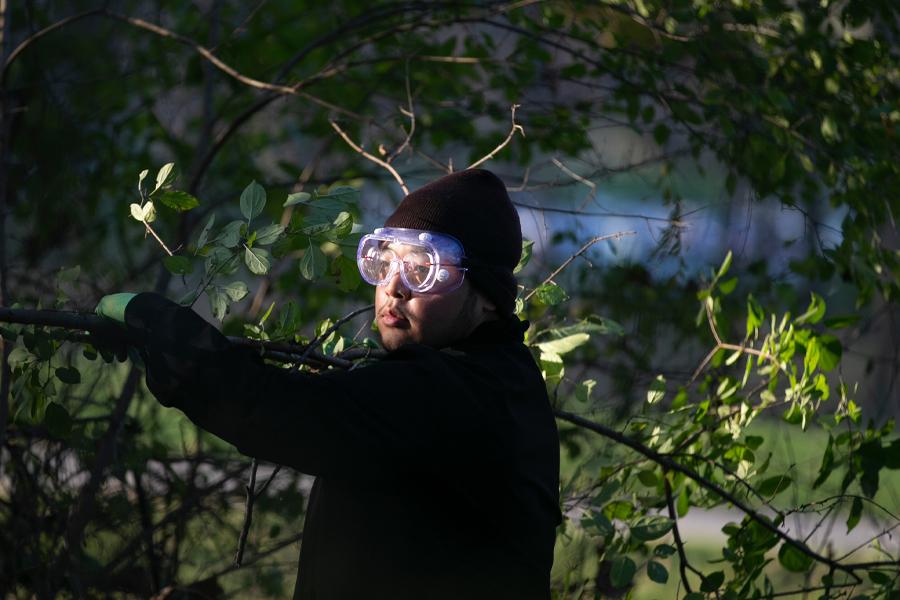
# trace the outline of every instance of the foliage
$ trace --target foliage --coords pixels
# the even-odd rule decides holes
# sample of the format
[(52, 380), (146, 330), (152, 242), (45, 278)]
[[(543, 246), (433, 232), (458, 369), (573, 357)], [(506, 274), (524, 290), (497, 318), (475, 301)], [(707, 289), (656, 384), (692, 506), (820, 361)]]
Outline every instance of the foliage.
[[(777, 249), (752, 261), (731, 256), (705, 279), (684, 265), (665, 280), (647, 263), (605, 263), (587, 253), (551, 278), (558, 256), (545, 244), (523, 246), (518, 313), (533, 323), (526, 336), (560, 417), (565, 522), (559, 531), (552, 585), (557, 598), (604, 596), (677, 585), (681, 598), (763, 598), (804, 588), (828, 598), (896, 598), (899, 557), (880, 535), (860, 553), (842, 557), (787, 528), (791, 518), (804, 514), (821, 530), (889, 529), (898, 517), (876, 498), (900, 466), (900, 447), (889, 420), (868, 420), (874, 403), (857, 395), (849, 366), (855, 340), (895, 316), (900, 269), (895, 218), (898, 211), (897, 10), (893, 2), (667, 1), (432, 4), (337, 2), (326, 8), (275, 0), (256, 10), (237, 2), (187, 3), (159, 8), (127, 0), (102, 8), (80, 1), (19, 3), (7, 11), (0, 119), (0, 306), (89, 310), (106, 292), (154, 289), (221, 320), (224, 332), (298, 350), (315, 338), (325, 358), (367, 355), (374, 344), (363, 329), (333, 330), (339, 315), (368, 300), (353, 262), (359, 232), (377, 222), (398, 193), (395, 180), (422, 181), (490, 155), (522, 206), (550, 186), (544, 207), (586, 218), (600, 190), (624, 172), (652, 180), (654, 201), (668, 213), (658, 231), (657, 256), (688, 257), (692, 202), (677, 180), (685, 168), (722, 175), (721, 197), (734, 206), (746, 194), (761, 213), (772, 200), (802, 214), (811, 241), (777, 274)], [(213, 597), (252, 588), (257, 595), (287, 595), (309, 481), (283, 470), (259, 496), (243, 569), (229, 566), (241, 527), (246, 464), (230, 447), (156, 404), (141, 383), (139, 363), (78, 335), (43, 326), (2, 323), (5, 368), (0, 393), (0, 556), (0, 583), (13, 597), (122, 594), (148, 597), (174, 585)], [(819, 426), (827, 439), (810, 483), (769, 453), (774, 440), (752, 428), (771, 414), (798, 433)], [(710, 564), (691, 560), (678, 525), (686, 515), (726, 506), (734, 515)], [(579, 221), (569, 221), (552, 238), (563, 257), (582, 235)], [(616, 126), (635, 151), (608, 152), (595, 133)], [(565, 203), (585, 182), (592, 193), (579, 209)], [(874, 357), (896, 374), (896, 354)]]

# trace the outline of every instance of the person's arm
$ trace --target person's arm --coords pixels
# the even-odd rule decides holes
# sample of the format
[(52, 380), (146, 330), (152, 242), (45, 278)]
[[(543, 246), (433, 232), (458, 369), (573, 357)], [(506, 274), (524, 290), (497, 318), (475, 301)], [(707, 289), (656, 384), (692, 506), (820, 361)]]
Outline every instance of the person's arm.
[(414, 347), (377, 364), (347, 372), (330, 372), (318, 375), (293, 372), (264, 363), (252, 350), (236, 347), (197, 314), (154, 294), (140, 294), (128, 303), (124, 316), (130, 333), (137, 340), (147, 367), (147, 385), (163, 404), (181, 409), (197, 425), (234, 444), (242, 453), (286, 465), (311, 474), (366, 476), (392, 471), (431, 468), (446, 458), (447, 439), (459, 436), (469, 437), (485, 423), (479, 415), (485, 408), (470, 400), (479, 396), (440, 352)]

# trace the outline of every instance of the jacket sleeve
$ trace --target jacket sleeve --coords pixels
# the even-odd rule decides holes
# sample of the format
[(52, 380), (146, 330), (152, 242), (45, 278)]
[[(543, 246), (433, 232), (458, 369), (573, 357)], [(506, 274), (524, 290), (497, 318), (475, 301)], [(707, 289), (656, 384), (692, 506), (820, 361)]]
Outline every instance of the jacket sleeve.
[(483, 432), (489, 417), (476, 377), (466, 376), (446, 353), (419, 346), (408, 346), (373, 365), (349, 371), (331, 371), (321, 374), (293, 372), (263, 362), (252, 350), (235, 346), (196, 313), (153, 294), (139, 294), (126, 308), (126, 324), (145, 361), (147, 385), (162, 404), (179, 408), (196, 424), (236, 446), (244, 454), (282, 464), (313, 475), (378, 477), (390, 472), (440, 468), (460, 457), (451, 449), (465, 446)]

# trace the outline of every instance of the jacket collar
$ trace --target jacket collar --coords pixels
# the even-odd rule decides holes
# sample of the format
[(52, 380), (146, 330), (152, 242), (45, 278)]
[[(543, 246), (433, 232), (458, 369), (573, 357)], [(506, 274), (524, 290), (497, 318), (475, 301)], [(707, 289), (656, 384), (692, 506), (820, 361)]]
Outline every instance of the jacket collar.
[(521, 343), (524, 339), (524, 333), (530, 325), (528, 321), (523, 321), (514, 315), (511, 315), (500, 319), (483, 323), (478, 327), (466, 338), (452, 345), (459, 346), (504, 343)]

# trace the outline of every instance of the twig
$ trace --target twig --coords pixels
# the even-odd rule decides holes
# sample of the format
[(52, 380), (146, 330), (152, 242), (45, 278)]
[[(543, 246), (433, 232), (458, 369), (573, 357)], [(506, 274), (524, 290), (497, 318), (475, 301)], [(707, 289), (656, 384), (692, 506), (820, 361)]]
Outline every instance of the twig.
[(141, 221), (145, 226), (146, 230), (152, 235), (164, 250), (169, 257), (173, 256), (173, 253), (158, 235), (152, 227), (145, 221)]
[(329, 120), (332, 127), (352, 149), (362, 156), (387, 170), (394, 178), (400, 186), (404, 194), (408, 195), (409, 191), (403, 180), (397, 171), (387, 162), (365, 151), (350, 138), (340, 127), (334, 120)]
[(395, 159), (409, 146), (415, 131), (416, 121), (411, 89), (409, 71), (409, 60), (407, 60), (406, 65), (405, 82), (408, 108), (398, 107), (401, 113), (410, 119), (410, 128), (404, 140), (397, 149), (390, 153), (386, 158), (386, 163), (391, 163)]
[(495, 149), (468, 167), (469, 170), (477, 167), (491, 159), (509, 143), (517, 131), (520, 132), (523, 137), (525, 137), (525, 132), (523, 127), (516, 123), (515, 117), (516, 111), (521, 105), (515, 104), (511, 105), (511, 119), (512, 125), (510, 131), (505, 140), (498, 145)]
[(626, 236), (635, 235), (636, 231), (625, 231), (594, 237), (586, 243), (574, 254), (567, 259), (535, 288), (524, 297), (523, 301), (528, 302), (531, 297), (544, 285), (548, 283), (561, 272), (573, 261), (587, 251), (590, 247), (599, 242), (610, 239), (619, 239)]
[(252, 521), (253, 506), (256, 499), (255, 488), (258, 465), (257, 459), (253, 458), (251, 462), (250, 481), (245, 487), (246, 495), (246, 501), (243, 525), (240, 534), (237, 550), (233, 562), (234, 567), (241, 567), (242, 561), (247, 539)]
[(587, 201), (596, 197), (597, 189), (597, 185), (589, 180), (577, 174), (556, 158), (555, 157), (551, 159), (552, 163), (565, 173), (575, 180), (583, 184), (589, 188), (591, 192), (582, 205), (582, 209), (587, 203)]
[(723, 349), (737, 351), (763, 358), (773, 363), (780, 369), (781, 368), (776, 357), (766, 352), (744, 345), (739, 345), (722, 342), (719, 333), (716, 328), (714, 316), (708, 303), (704, 303), (704, 307), (707, 317), (709, 327), (716, 344), (703, 359), (693, 373), (687, 384), (688, 387), (692, 385), (712, 359), (718, 351)]
[(677, 513), (675, 509), (672, 490), (670, 482), (668, 478), (668, 471), (663, 469), (663, 478), (667, 504), (668, 513), (673, 525), (672, 531), (676, 547), (679, 557), (679, 568), (682, 582), (688, 594), (692, 594), (692, 589), (687, 574), (687, 568), (702, 578), (704, 576), (692, 566), (688, 562), (684, 548), (684, 543), (681, 537), (678, 525)]
[(301, 356), (300, 362), (303, 362), (309, 354), (313, 351), (326, 339), (342, 325), (349, 321), (360, 314), (373, 310), (375, 308), (374, 304), (357, 309), (346, 315), (337, 321), (324, 332), (310, 341), (306, 348)]

